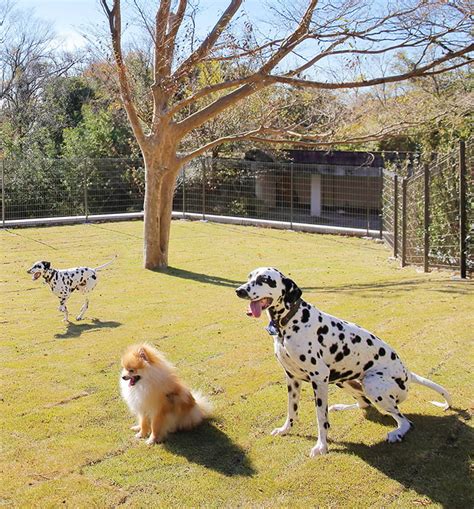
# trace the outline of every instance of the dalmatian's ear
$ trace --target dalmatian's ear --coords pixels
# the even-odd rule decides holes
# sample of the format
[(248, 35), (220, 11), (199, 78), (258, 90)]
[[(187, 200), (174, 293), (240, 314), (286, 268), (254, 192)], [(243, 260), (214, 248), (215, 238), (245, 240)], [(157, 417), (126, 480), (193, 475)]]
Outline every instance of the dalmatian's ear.
[(295, 302), (300, 298), (302, 294), (302, 290), (298, 287), (294, 281), (289, 278), (283, 277), (282, 282), (285, 288), (285, 292), (283, 298), (284, 302), (291, 304)]
[(43, 261), (41, 262), (43, 265), (44, 269), (49, 270), (51, 266), (51, 263), (47, 261)]

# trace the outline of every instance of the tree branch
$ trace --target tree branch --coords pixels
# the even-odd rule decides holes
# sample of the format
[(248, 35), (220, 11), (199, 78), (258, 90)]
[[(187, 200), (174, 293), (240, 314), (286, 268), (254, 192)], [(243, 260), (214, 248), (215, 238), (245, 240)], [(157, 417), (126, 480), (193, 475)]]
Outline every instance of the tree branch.
[(178, 68), (174, 74), (173, 78), (177, 80), (181, 79), (186, 72), (205, 57), (213, 47), (222, 33), (226, 28), (241, 5), (243, 0), (232, 0), (231, 2), (221, 17), (202, 43)]
[(113, 49), (117, 70), (122, 100), (130, 122), (133, 131), (140, 146), (145, 147), (147, 140), (144, 133), (134, 104), (123, 58), (121, 44), (121, 21), (120, 0), (113, 0), (113, 6), (111, 9), (108, 5), (107, 0), (99, 0), (108, 19)]

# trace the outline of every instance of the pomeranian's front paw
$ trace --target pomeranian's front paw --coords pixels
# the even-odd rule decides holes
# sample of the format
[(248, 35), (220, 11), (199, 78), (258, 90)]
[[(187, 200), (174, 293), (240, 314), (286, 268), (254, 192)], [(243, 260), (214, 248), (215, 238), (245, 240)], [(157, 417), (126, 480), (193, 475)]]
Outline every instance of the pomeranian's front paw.
[(138, 439), (146, 438), (146, 434), (144, 434), (141, 430), (139, 431), (135, 434), (135, 437)]
[(163, 439), (162, 437), (158, 437), (151, 435), (146, 442), (147, 445), (152, 445), (160, 443), (164, 440)]
[(140, 425), (135, 425), (129, 428), (133, 431), (136, 431), (137, 432), (141, 430), (141, 429)]

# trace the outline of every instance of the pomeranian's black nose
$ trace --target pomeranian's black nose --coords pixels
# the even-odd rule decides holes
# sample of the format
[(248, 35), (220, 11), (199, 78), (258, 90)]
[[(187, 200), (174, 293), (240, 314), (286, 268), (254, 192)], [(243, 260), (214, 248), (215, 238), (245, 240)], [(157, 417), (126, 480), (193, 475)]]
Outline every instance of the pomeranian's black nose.
[(240, 288), (236, 290), (236, 293), (238, 297), (243, 298), (247, 297), (248, 295), (247, 291), (244, 289)]

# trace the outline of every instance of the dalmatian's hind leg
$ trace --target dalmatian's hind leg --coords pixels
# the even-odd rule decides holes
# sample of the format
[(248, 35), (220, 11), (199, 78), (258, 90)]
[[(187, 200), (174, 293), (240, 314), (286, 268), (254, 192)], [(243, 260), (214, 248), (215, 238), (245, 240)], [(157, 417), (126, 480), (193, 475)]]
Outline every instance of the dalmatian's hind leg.
[(88, 308), (89, 304), (89, 300), (87, 296), (85, 299), (85, 301), (80, 310), (80, 312), (78, 316), (77, 315), (76, 320), (80, 321), (83, 317)]
[(387, 441), (390, 443), (400, 442), (413, 425), (399, 410), (398, 405), (407, 398), (408, 388), (403, 382), (397, 383), (394, 378), (387, 374), (372, 373), (368, 372), (362, 381), (362, 385), (367, 396), (370, 400), (385, 413), (392, 416), (397, 423), (397, 428), (387, 434)]
[(344, 390), (349, 393), (356, 399), (357, 403), (351, 404), (335, 404), (330, 406), (328, 410), (332, 412), (333, 411), (340, 411), (366, 408), (370, 406), (370, 401), (365, 397), (363, 388), (360, 382), (356, 380), (352, 380), (346, 382), (338, 383), (337, 385)]

